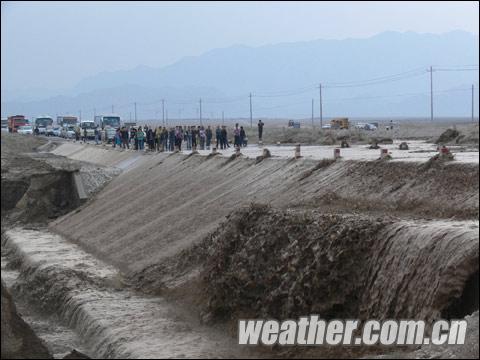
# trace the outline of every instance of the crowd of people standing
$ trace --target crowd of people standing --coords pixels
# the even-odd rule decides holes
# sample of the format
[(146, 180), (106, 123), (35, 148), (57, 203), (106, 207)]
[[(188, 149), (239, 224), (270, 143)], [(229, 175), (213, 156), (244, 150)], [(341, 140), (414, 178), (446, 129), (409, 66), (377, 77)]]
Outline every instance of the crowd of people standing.
[[(229, 140), (227, 127), (218, 125), (213, 129), (209, 124), (207, 127), (201, 126), (177, 126), (168, 128), (164, 126), (152, 127), (148, 125), (128, 128), (124, 126), (116, 130), (115, 136), (112, 142), (114, 147), (119, 147), (127, 149), (133, 148), (135, 150), (166, 151), (199, 150), (210, 150), (213, 146), (217, 149), (226, 149), (232, 147), (246, 147), (248, 144), (248, 138), (244, 128), (237, 123), (233, 130), (233, 145)], [(262, 141), (263, 129), (263, 123), (260, 119), (258, 126), (258, 133), (259, 141)]]

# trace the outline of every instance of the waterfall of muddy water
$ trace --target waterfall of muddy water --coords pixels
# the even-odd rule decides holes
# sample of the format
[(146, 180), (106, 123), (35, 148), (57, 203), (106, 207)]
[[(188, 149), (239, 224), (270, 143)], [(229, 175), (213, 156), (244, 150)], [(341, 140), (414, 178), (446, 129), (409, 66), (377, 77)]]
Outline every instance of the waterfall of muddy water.
[[(281, 210), (258, 206), (244, 209), (233, 214), (202, 244), (193, 253), (207, 248), (206, 263), (202, 271), (204, 279), (206, 303), (213, 316), (223, 317), (232, 313), (248, 317), (294, 318), (317, 312), (327, 318), (393, 319), (420, 319), (428, 322), (442, 317), (461, 318), (478, 310), (478, 286), (474, 286), (478, 275), (479, 221), (403, 220), (379, 219), (357, 215), (332, 215), (300, 210)], [(158, 274), (145, 272), (137, 278), (140, 282), (158, 278), (162, 273), (175, 274), (176, 267), (160, 269)], [(186, 260), (192, 254), (187, 251)], [(249, 296), (254, 291), (256, 296)]]
[[(63, 324), (63, 321), (54, 314), (45, 314), (34, 305), (30, 300), (19, 294), (13, 294), (17, 310), (21, 315), (22, 319), (29, 325), (38, 337), (44, 341), (54, 358), (62, 358), (68, 354), (74, 349), (88, 355), (90, 355), (85, 345), (75, 332)], [(1, 278), (9, 289), (22, 287), (20, 272), (15, 269), (11, 269), (9, 259), (3, 255), (1, 258)]]
[(463, 222), (437, 221), (423, 223), (402, 221), (386, 227), (379, 235), (378, 247), (373, 252), (362, 303), (361, 313), (364, 318), (414, 318), (432, 320), (440, 318), (444, 310), (456, 299), (463, 298), (464, 309), (456, 309), (455, 314), (463, 317), (478, 310), (478, 286), (468, 285), (469, 279), (478, 275), (479, 225), (478, 221)]
[(189, 322), (162, 298), (144, 297), (122, 287), (118, 272), (112, 267), (101, 262), (82, 250), (76, 245), (66, 242), (59, 236), (47, 232), (15, 228), (6, 232), (4, 245), (9, 251), (12, 262), (19, 264), (23, 282), (19, 292), (24, 291), (32, 298), (39, 301), (45, 310), (56, 312), (84, 340), (93, 356), (99, 358), (227, 357), (245, 356), (245, 352), (238, 355), (234, 339), (228, 339), (222, 334)]

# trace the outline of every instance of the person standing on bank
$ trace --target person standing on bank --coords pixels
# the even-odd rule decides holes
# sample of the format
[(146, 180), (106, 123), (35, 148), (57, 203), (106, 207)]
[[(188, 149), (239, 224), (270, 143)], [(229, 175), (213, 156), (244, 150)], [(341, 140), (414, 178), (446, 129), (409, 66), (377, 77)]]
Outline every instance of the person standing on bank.
[(264, 122), (263, 124), (262, 120), (259, 120), (258, 125), (258, 136), (259, 142), (262, 142), (263, 132)]

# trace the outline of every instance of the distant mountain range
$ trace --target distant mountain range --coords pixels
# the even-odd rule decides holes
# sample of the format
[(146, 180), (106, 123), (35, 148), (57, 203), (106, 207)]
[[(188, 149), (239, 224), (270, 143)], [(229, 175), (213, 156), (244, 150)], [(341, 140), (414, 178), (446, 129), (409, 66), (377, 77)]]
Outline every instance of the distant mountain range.
[[(427, 69), (431, 64), (438, 71), (434, 71), (435, 111), (437, 116), (470, 116), (471, 84), (478, 86), (478, 71), (464, 71), (479, 63), (479, 37), (461, 30), (438, 35), (429, 34), (386, 32), (364, 39), (326, 40), (274, 44), (259, 47), (237, 46), (212, 50), (196, 57), (186, 57), (171, 65), (159, 68), (142, 66), (126, 71), (105, 72), (83, 79), (73, 88), (56, 95), (33, 90), (26, 95), (13, 101), (2, 101), (2, 117), (15, 113), (23, 113), (29, 116), (40, 114), (81, 113), (85, 117), (91, 117), (95, 113), (115, 111), (125, 118), (134, 117), (136, 101), (138, 119), (160, 118), (163, 98), (169, 118), (194, 118), (199, 116), (200, 98), (202, 98), (202, 116), (219, 118), (223, 110), (227, 117), (249, 117), (249, 94), (252, 93), (253, 117), (309, 118), (313, 99), (315, 114), (318, 118), (319, 91), (318, 85), (321, 81), (325, 116), (428, 116), (430, 81)], [(475, 105), (478, 110), (478, 90)]]

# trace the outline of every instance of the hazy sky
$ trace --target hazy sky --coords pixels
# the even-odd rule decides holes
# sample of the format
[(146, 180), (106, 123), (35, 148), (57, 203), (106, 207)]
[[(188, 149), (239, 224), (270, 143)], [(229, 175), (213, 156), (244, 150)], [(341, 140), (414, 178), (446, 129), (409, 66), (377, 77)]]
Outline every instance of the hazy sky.
[(239, 44), (255, 46), (272, 43), (325, 39), (340, 39), (350, 37), (366, 37), (388, 30), (439, 33), (455, 30), (463, 30), (478, 34), (479, 22), (479, 9), (477, 1), (463, 2), (444, 2), (250, 2), (244, 3), (234, 2), (146, 2), (93, 2), (85, 3), (67, 2), (2, 2), (1, 13), (1, 58), (2, 90), (35, 87), (53, 89), (73, 87), (80, 79), (98, 72), (133, 68), (139, 65), (158, 67), (169, 64), (185, 56), (198, 55), (211, 49)]

